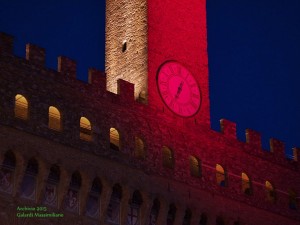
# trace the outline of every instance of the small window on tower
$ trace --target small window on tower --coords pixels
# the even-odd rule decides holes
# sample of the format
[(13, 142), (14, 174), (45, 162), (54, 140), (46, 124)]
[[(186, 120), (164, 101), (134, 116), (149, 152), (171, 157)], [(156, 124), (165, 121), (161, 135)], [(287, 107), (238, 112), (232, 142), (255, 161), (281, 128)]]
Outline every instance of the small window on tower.
[(59, 111), (56, 107), (50, 106), (49, 109), (49, 119), (48, 124), (49, 128), (54, 130), (59, 131), (62, 129), (61, 124), (61, 115)]
[(22, 95), (18, 94), (15, 97), (15, 106), (14, 110), (15, 116), (16, 117), (23, 120), (27, 120), (28, 118), (28, 102), (26, 98)]
[(85, 117), (81, 117), (80, 120), (80, 139), (87, 141), (92, 141), (92, 130), (90, 121)]
[(128, 42), (124, 41), (122, 47), (122, 52), (124, 53), (127, 49), (127, 43)]

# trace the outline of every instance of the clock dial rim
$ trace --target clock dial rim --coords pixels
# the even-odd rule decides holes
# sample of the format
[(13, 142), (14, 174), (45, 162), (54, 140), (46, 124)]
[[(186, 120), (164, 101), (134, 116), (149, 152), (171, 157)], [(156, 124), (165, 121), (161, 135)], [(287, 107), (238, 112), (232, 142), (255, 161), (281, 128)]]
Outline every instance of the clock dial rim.
[[(157, 71), (156, 78), (156, 84), (159, 94), (159, 95), (163, 102), (167, 107), (170, 111), (177, 115), (181, 117), (186, 118), (194, 117), (200, 110), (202, 103), (202, 94), (201, 89), (195, 77), (186, 66), (185, 66), (181, 63), (175, 60), (168, 60), (166, 61), (160, 65)], [(197, 87), (199, 94), (199, 98), (201, 99), (197, 100), (197, 102), (198, 105), (196, 110), (190, 115), (184, 115), (177, 112), (171, 107), (170, 108), (169, 103), (167, 103), (161, 92), (161, 90), (159, 82), (159, 78), (161, 70), (161, 69), (169, 63), (173, 63), (178, 65), (186, 70), (193, 79), (195, 84), (197, 85)], [(177, 74), (173, 76), (181, 76)], [(168, 90), (169, 94), (170, 96), (170, 92)], [(190, 98), (189, 101), (190, 103)], [(183, 105), (185, 104), (180, 104)]]

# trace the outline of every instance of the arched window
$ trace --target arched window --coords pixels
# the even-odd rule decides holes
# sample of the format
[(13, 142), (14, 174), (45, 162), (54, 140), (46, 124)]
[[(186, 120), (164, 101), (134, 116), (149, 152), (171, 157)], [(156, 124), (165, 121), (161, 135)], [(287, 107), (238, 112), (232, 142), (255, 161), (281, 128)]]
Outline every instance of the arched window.
[(139, 225), (140, 223), (140, 208), (142, 204), (142, 197), (139, 191), (135, 191), (133, 194), (132, 198), (129, 204), (129, 210), (127, 216), (127, 225)]
[(172, 150), (165, 146), (163, 146), (162, 150), (162, 154), (163, 166), (167, 168), (172, 168), (170, 169), (174, 168), (174, 158)]
[(90, 121), (85, 117), (81, 117), (80, 120), (80, 139), (87, 141), (92, 141), (92, 129)]
[(274, 203), (276, 199), (276, 195), (275, 190), (272, 184), (268, 181), (267, 180), (265, 184), (267, 195), (267, 200)]
[(81, 177), (79, 173), (80, 172), (76, 172), (72, 174), (72, 177), (69, 186), (69, 188), (64, 200), (64, 209), (67, 211), (74, 213), (78, 213), (79, 211), (79, 207), (80, 201), (79, 196), (79, 192), (81, 185)]
[(50, 174), (49, 172), (48, 178), (46, 184), (44, 196), (42, 201), (44, 205), (52, 206), (53, 207), (57, 207), (58, 199), (58, 192), (57, 194), (59, 179), (60, 181), (60, 170), (58, 166), (57, 165), (53, 165), (50, 169)]
[(207, 225), (208, 221), (208, 217), (207, 217), (206, 213), (202, 213), (200, 219), (199, 225)]
[(199, 160), (195, 157), (194, 156), (190, 156), (190, 160), (189, 158), (190, 164), (190, 172), (191, 176), (196, 177), (200, 177), (201, 175), (201, 164)]
[(86, 211), (85, 215), (95, 219), (98, 219), (100, 215), (100, 196), (102, 188), (101, 182), (99, 178), (95, 178), (93, 182), (89, 195), (87, 202)]
[(15, 106), (14, 110), (15, 116), (16, 117), (20, 119), (27, 120), (28, 118), (28, 102), (26, 98), (22, 95), (18, 94), (15, 97)]
[(170, 225), (174, 224), (176, 213), (177, 209), (175, 205), (173, 204), (172, 203), (169, 207), (169, 209), (167, 217), (167, 224)]
[(148, 222), (149, 225), (153, 225), (157, 224), (158, 212), (159, 214), (160, 207), (160, 203), (158, 199), (155, 199), (153, 203), (153, 205), (151, 209), (149, 220), (149, 224)]
[(118, 130), (114, 128), (110, 128), (110, 149), (118, 151), (120, 150), (120, 136)]
[(62, 129), (61, 119), (61, 115), (59, 111), (56, 107), (50, 106), (49, 108), (49, 112), (48, 127), (51, 129), (59, 131)]
[(27, 165), (21, 186), (20, 196), (23, 198), (31, 200), (36, 200), (36, 190), (37, 180), (38, 168), (38, 164), (36, 160), (34, 159), (30, 159)]
[(248, 194), (246, 195), (251, 195), (252, 193), (251, 183), (249, 178), (246, 173), (242, 173), (242, 189), (243, 193)]
[(0, 168), (0, 191), (3, 192), (10, 194), (12, 194), (14, 186), (15, 169), (16, 163), (16, 159), (14, 154), (10, 151), (9, 151), (4, 155), (4, 159), (2, 164)]
[(221, 165), (217, 164), (216, 167), (216, 176), (217, 184), (223, 187), (225, 187), (227, 185), (226, 178), (225, 170), (224, 169)]
[(218, 216), (216, 219), (216, 225), (225, 225), (224, 219), (222, 217)]
[(115, 184), (117, 185), (114, 185), (110, 200), (107, 210), (106, 223), (111, 224), (120, 224), (120, 203), (122, 196), (122, 189), (120, 185), (119, 184)]
[(183, 221), (183, 225), (190, 225), (191, 223), (191, 221), (192, 213), (190, 209), (188, 209), (185, 211), (185, 215)]
[(289, 208), (295, 210), (298, 208), (297, 195), (295, 191), (291, 190), (289, 190)]
[(145, 148), (143, 140), (138, 137), (135, 137), (135, 157), (142, 159), (144, 159), (146, 155)]

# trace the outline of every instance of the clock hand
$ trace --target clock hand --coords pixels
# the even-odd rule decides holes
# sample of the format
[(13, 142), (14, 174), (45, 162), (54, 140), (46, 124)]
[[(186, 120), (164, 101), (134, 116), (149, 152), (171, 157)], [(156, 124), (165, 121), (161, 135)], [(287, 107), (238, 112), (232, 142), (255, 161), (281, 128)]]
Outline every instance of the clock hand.
[(177, 92), (175, 96), (175, 99), (177, 99), (182, 91), (182, 88), (184, 83), (182, 80), (177, 90)]

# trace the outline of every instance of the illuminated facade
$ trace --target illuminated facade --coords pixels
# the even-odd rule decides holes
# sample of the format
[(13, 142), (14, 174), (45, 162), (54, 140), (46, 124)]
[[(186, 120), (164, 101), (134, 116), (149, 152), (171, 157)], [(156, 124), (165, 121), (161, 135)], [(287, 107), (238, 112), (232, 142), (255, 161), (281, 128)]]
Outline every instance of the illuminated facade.
[(300, 223), (299, 204), (300, 183), (298, 153), (300, 149), (294, 148), (293, 160), (285, 158), (283, 142), (275, 139), (270, 139), (270, 152), (262, 150), (260, 133), (249, 129), (245, 131), (246, 143), (239, 141), (236, 136), (236, 124), (225, 119), (221, 120), (221, 132), (210, 129), (205, 0), (175, 1), (147, 0), (125, 1), (107, 0), (106, 50), (106, 74), (90, 68), (88, 83), (76, 80), (76, 63), (67, 57), (58, 57), (58, 71), (45, 68), (45, 49), (31, 44), (26, 45), (26, 60), (13, 55), (13, 37), (0, 32), (0, 217), (1, 225), (41, 224), (58, 225), (72, 224), (93, 225), (99, 224), (112, 225), (279, 225), (296, 225)]

